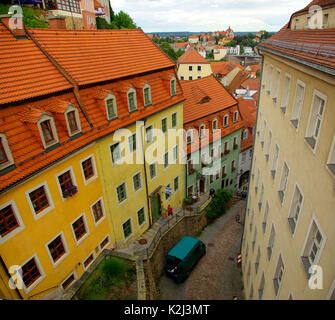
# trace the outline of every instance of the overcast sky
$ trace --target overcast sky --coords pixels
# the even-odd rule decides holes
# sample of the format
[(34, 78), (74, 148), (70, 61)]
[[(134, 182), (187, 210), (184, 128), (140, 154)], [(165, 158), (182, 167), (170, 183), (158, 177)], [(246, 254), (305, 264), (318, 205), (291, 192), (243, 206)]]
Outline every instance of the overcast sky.
[(287, 23), (292, 13), (303, 8), (309, 4), (310, 0), (279, 0), (275, 1), (265, 0), (111, 0), (111, 4), (114, 12), (116, 13), (122, 10), (128, 13), (139, 27), (145, 32), (191, 31), (192, 32), (225, 30), (230, 26), (235, 31), (258, 31), (264, 29), (268, 31), (278, 31), (281, 27)]

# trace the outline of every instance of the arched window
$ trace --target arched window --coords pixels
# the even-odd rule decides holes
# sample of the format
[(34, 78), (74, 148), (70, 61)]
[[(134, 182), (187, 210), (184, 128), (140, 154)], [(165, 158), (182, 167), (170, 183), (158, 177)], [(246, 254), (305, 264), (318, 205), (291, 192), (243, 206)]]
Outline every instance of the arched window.
[(212, 129), (213, 131), (217, 131), (218, 129), (218, 120), (216, 119), (215, 118), (212, 122)]
[(0, 134), (0, 170), (1, 170), (13, 164), (14, 163), (12, 155), (10, 150), (8, 144), (5, 134), (1, 133)]
[(234, 114), (234, 120), (232, 121), (237, 122), (238, 120), (238, 111), (235, 111)]
[(223, 127), (227, 127), (229, 123), (229, 116), (227, 115), (225, 115), (223, 121)]

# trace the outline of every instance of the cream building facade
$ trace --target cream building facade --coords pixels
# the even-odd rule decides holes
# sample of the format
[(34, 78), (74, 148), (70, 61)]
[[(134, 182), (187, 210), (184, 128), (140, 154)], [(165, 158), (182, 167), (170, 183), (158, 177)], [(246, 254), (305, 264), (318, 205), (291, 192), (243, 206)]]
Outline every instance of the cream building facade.
[[(294, 22), (259, 47), (260, 52), (263, 56), (262, 84), (261, 88), (248, 201), (245, 219), (245, 226), (242, 244), (242, 268), (246, 299), (335, 299), (335, 264), (333, 244), (335, 240), (335, 223), (334, 218), (335, 194), (335, 59), (331, 58), (325, 63), (321, 55), (317, 55), (295, 52), (294, 58), (291, 50), (285, 48), (288, 33), (292, 42), (303, 42), (311, 37), (318, 37), (320, 49), (324, 48), (324, 34), (331, 30), (307, 30), (300, 32), (298, 38)], [(334, 46), (335, 31), (333, 37), (328, 46)]]

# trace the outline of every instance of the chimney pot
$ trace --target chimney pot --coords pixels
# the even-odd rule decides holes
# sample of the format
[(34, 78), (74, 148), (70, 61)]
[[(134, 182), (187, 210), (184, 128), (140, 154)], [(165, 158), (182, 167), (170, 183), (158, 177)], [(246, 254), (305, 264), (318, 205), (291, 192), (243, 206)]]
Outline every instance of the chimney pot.
[(23, 23), (23, 15), (19, 13), (15, 13), (17, 14), (6, 14), (0, 15), (0, 19), (3, 24), (13, 33), (15, 37), (19, 37), (26, 36)]

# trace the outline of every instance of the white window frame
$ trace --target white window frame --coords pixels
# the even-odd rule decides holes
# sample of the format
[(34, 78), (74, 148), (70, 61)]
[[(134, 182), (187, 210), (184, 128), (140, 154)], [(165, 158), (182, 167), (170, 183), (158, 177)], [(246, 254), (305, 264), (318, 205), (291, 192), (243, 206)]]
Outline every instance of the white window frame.
[[(152, 105), (152, 100), (151, 89), (151, 85), (148, 83), (146, 83), (143, 88), (143, 103), (145, 107)], [(149, 89), (149, 101), (150, 102), (146, 103), (145, 98), (145, 89)]]
[[(275, 242), (277, 235), (276, 229), (274, 223), (272, 223), (270, 231), (266, 249), (267, 249), (267, 255), (268, 261), (270, 261), (273, 255), (273, 251), (275, 244)], [(268, 248), (271, 248), (271, 254), (269, 258), (269, 252)], [(273, 229), (273, 233), (272, 231)]]
[[(89, 236), (90, 232), (88, 226), (85, 212), (83, 212), (80, 216), (76, 217), (70, 224), (76, 246), (78, 246)], [(76, 236), (73, 227), (73, 223), (75, 223), (75, 222), (82, 217), (83, 217), (84, 224), (86, 229), (86, 234), (82, 236), (78, 241), (76, 238)]]
[[(175, 76), (171, 77), (170, 82), (170, 93), (171, 97), (176, 96), (177, 94), (177, 81), (175, 77), (173, 77)], [(174, 79), (174, 95), (173, 93), (172, 86), (172, 82)]]
[[(310, 109), (309, 119), (306, 128), (305, 139), (305, 143), (307, 138), (311, 138), (315, 140), (315, 142), (314, 149), (307, 141), (307, 144), (309, 147), (313, 152), (315, 154), (321, 131), (324, 116), (327, 104), (327, 95), (326, 95), (315, 89), (314, 88), (312, 103)], [(312, 117), (314, 113), (314, 106), (316, 98), (317, 97), (324, 101), (322, 117), (318, 117), (319, 113), (317, 112), (313, 123), (312, 121)], [(319, 118), (320, 122), (319, 131), (318, 130), (318, 135), (319, 136), (315, 137), (315, 134), (317, 119)], [(312, 130), (314, 132), (311, 134)], [(317, 108), (319, 109), (319, 105)]]
[(173, 156), (173, 163), (176, 164), (179, 157), (179, 145), (175, 145), (173, 148), (172, 152)]
[[(140, 171), (136, 172), (136, 173), (132, 175), (132, 182), (134, 194), (135, 194), (143, 188), (142, 173), (142, 171)], [(135, 190), (134, 177), (139, 174), (140, 176), (140, 184), (141, 184), (139, 189), (137, 190)]]
[[(229, 126), (229, 116), (230, 115), (226, 114), (223, 119), (223, 127), (225, 128)], [(225, 125), (225, 120), (226, 122), (226, 123)], [(228, 119), (226, 120), (224, 119)]]
[(267, 86), (268, 88), (267, 93), (270, 94), (272, 89), (272, 80), (274, 67), (272, 64), (268, 67), (270, 67), (268, 71), (267, 82), (268, 80)]
[(6, 158), (7, 156), (7, 162), (0, 164), (0, 171), (14, 164), (14, 160), (10, 149), (8, 143), (8, 141), (5, 134), (4, 133), (0, 133), (0, 136), (3, 148), (5, 152)]
[[(173, 183), (173, 192), (176, 193), (179, 191), (180, 187), (180, 180), (179, 175), (175, 177), (174, 176)], [(175, 191), (175, 179), (178, 178), (178, 187)]]
[[(46, 242), (45, 247), (46, 249), (52, 265), (54, 269), (55, 268), (58, 267), (65, 258), (69, 255), (69, 251), (64, 235), (63, 231), (62, 231), (55, 236), (47, 243)], [(55, 239), (60, 236), (65, 250), (64, 254), (55, 262), (54, 261), (50, 252), (48, 245), (55, 240)]]
[[(110, 155), (111, 163), (112, 166), (115, 166), (119, 164), (122, 164), (123, 158), (124, 158), (123, 153), (124, 146), (122, 141), (114, 141), (113, 143), (109, 144), (109, 148), (108, 150)], [(118, 159), (114, 162), (113, 161), (111, 149), (112, 145), (113, 146), (117, 144), (119, 144), (120, 154), (120, 158)]]
[(0, 234), (0, 244), (2, 244), (6, 242), (8, 240), (13, 237), (25, 228), (25, 227), (22, 220), (16, 205), (14, 200), (11, 200), (5, 203), (0, 206), (0, 209), (2, 209), (10, 205), (11, 205), (13, 212), (18, 223), (18, 226), (13, 230), (4, 236), (1, 236)]
[[(286, 271), (285, 264), (282, 253), (280, 252), (278, 256), (277, 263), (275, 269), (274, 278), (272, 279), (278, 279), (278, 274), (279, 276), (280, 271), (282, 271), (282, 274), (280, 282), (278, 280), (279, 285), (278, 286), (278, 290), (276, 293), (276, 297), (278, 297), (280, 292), (280, 290), (282, 286), (284, 276)], [(280, 260), (281, 262), (282, 268), (280, 265)]]
[(334, 279), (328, 291), (328, 293), (326, 299), (326, 300), (330, 300), (333, 295), (335, 295), (335, 279)]
[[(22, 280), (20, 282), (22, 283), (22, 287), (25, 293), (27, 294), (33, 290), (40, 282), (44, 280), (46, 276), (43, 269), (41, 264), (38, 258), (37, 254), (34, 254), (21, 264), (18, 271), (20, 275)], [(22, 277), (23, 273), (22, 272), (22, 266), (23, 266), (32, 259), (33, 257), (38, 268), (40, 273), (40, 277), (31, 285), (28, 288), (24, 283)]]
[(309, 243), (311, 238), (310, 234), (312, 230), (313, 222), (316, 226), (322, 237), (322, 242), (313, 262), (316, 266), (319, 262), (323, 251), (323, 249), (327, 241), (327, 237), (322, 228), (315, 214), (313, 212), (311, 220), (301, 252), (301, 257), (306, 256), (305, 252), (308, 251), (307, 256), (308, 258), (311, 251), (311, 246), (308, 250), (307, 245), (309, 246)]
[(271, 145), (272, 141), (272, 132), (269, 128), (268, 135), (267, 147), (265, 155), (267, 161), (269, 160), (270, 152)]
[[(295, 236), (299, 220), (303, 206), (304, 200), (304, 196), (301, 188), (297, 182), (296, 181), (292, 196), (289, 212), (288, 216), (288, 220), (293, 218), (295, 225), (293, 232), (290, 226), (290, 229), (291, 233), (293, 237)], [(299, 211), (297, 220), (295, 220), (295, 217), (297, 215), (292, 213), (296, 212), (297, 205), (296, 204), (298, 203), (294, 203), (296, 192), (297, 189), (302, 198), (302, 200), (300, 204), (300, 209)], [(293, 207), (293, 205), (295, 207), (295, 211)], [(299, 202), (299, 201), (300, 200), (296, 201)]]
[(243, 132), (243, 140), (249, 139), (248, 138), (249, 133), (248, 129), (245, 129)]
[[(284, 115), (286, 114), (286, 111), (288, 107), (289, 99), (290, 95), (292, 78), (290, 74), (286, 73), (285, 74), (283, 88), (281, 103), (281, 104), (280, 108)], [(286, 79), (288, 79), (287, 82), (288, 80), (287, 89), (286, 87)], [(287, 90), (287, 93), (286, 91)]]
[(77, 187), (79, 193), (79, 190), (78, 186), (74, 173), (73, 167), (71, 166), (65, 169), (60, 172), (58, 172), (55, 176), (57, 184), (60, 194), (61, 198), (63, 202), (69, 199), (70, 198), (65, 198), (63, 197), (63, 193), (60, 185), (58, 177), (68, 171), (70, 171), (71, 179), (73, 183), (73, 185)]
[[(137, 210), (136, 213), (138, 228), (140, 229), (145, 226), (147, 222), (147, 217), (146, 208), (147, 207), (143, 206)], [(141, 225), (139, 222), (138, 215), (138, 214), (140, 210), (144, 209), (142, 210), (144, 210), (144, 220)]]
[[(81, 160), (80, 161), (80, 166), (83, 178), (83, 181), (85, 185), (87, 185), (96, 179), (97, 179), (98, 175), (95, 159), (94, 155), (93, 153)], [(94, 171), (94, 175), (88, 179), (86, 180), (84, 173), (83, 166), (82, 167), (83, 162), (87, 160), (91, 158), (92, 166)]]
[[(118, 118), (117, 105), (116, 100), (116, 96), (110, 93), (109, 93), (104, 100), (105, 107), (107, 119), (110, 121)], [(109, 117), (107, 102), (107, 100), (111, 100), (109, 99), (113, 99), (113, 104), (115, 111), (114, 109), (116, 116), (114, 117)]]
[(234, 111), (233, 122), (234, 123), (238, 122), (239, 117), (238, 116), (238, 111), (236, 111), (238, 110)]
[[(102, 222), (106, 217), (106, 213), (104, 204), (103, 197), (101, 197), (95, 201), (91, 206), (90, 204), (90, 208), (92, 216), (92, 217), (95, 227), (99, 226), (98, 225), (102, 223)], [(96, 223), (94, 215), (93, 208), (94, 205), (99, 202), (100, 201), (101, 201), (101, 205), (103, 214), (103, 218), (102, 216)]]
[[(295, 93), (293, 104), (290, 121), (295, 130), (298, 131), (303, 106), (306, 94), (306, 84), (300, 80), (298, 79), (296, 84), (296, 88)], [(301, 100), (301, 104), (299, 106), (299, 101), (297, 101), (298, 97), (297, 96), (298, 90), (298, 86), (301, 86), (303, 89), (303, 95)], [(297, 121), (297, 125), (296, 127), (293, 123), (293, 121)]]
[[(131, 113), (136, 112), (138, 109), (137, 100), (136, 89), (132, 87), (130, 87), (127, 91), (127, 96), (128, 112)], [(131, 111), (130, 108), (130, 104), (129, 95), (130, 93), (134, 93), (134, 103), (135, 109)]]
[[(283, 192), (283, 197), (281, 201), (282, 206), (283, 205), (285, 198), (286, 193), (288, 186), (290, 172), (290, 168), (288, 165), (286, 159), (285, 161), (284, 159), (282, 168), (281, 177), (279, 183), (278, 193), (281, 192)], [(287, 173), (286, 182), (284, 180), (284, 171), (285, 165), (287, 168)], [(285, 182), (285, 186), (283, 186), (284, 182)]]
[[(25, 192), (27, 200), (28, 200), (29, 206), (33, 214), (34, 219), (37, 220), (39, 219), (47, 213), (54, 209), (55, 208), (51, 196), (48, 186), (47, 182), (45, 181), (30, 189)], [(32, 192), (38, 189), (43, 186), (45, 188), (44, 189), (49, 205), (49, 206), (37, 214), (34, 209), (33, 204), (29, 195)]]
[[(128, 201), (129, 197), (129, 195), (126, 181), (124, 181), (122, 182), (115, 187), (116, 197), (116, 201), (119, 206), (124, 204), (124, 203)], [(119, 203), (117, 188), (124, 184), (125, 186), (126, 194), (126, 198), (120, 202)]]
[(269, 203), (270, 202), (266, 201), (264, 212), (264, 214), (262, 222), (262, 226), (263, 234), (265, 235), (267, 228), (266, 229), (267, 225), (267, 222), (269, 214), (270, 208)]
[[(166, 151), (163, 155), (163, 170), (167, 170), (170, 166), (170, 158), (169, 154), (170, 155), (169, 151)], [(167, 153), (167, 161), (168, 159), (167, 164), (165, 167), (165, 156)]]
[[(190, 145), (193, 144), (193, 129), (191, 128), (187, 130), (186, 135), (186, 145)], [(190, 143), (188, 143), (188, 139), (189, 135), (191, 139)]]
[[(59, 141), (59, 140), (55, 124), (53, 117), (48, 115), (49, 114), (43, 114), (38, 121), (37, 124), (41, 139), (44, 149), (46, 149), (60, 142)], [(46, 143), (44, 139), (43, 132), (41, 127), (41, 123), (48, 120), (50, 121), (50, 125), (54, 139), (53, 141), (47, 144)]]
[[(81, 124), (78, 110), (74, 105), (70, 104), (69, 105), (66, 109), (65, 113), (65, 117), (68, 133), (70, 137), (74, 136), (81, 132)], [(74, 111), (76, 124), (77, 124), (77, 130), (72, 133), (71, 133), (69, 124), (68, 119), (68, 113), (72, 112), (73, 111)]]
[[(279, 162), (280, 148), (278, 144), (276, 143), (275, 142), (274, 151), (274, 156), (273, 156), (271, 172), (273, 180), (275, 178), (278, 167)], [(278, 153), (276, 153), (276, 150), (278, 150)]]

